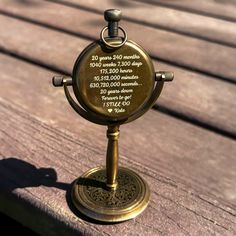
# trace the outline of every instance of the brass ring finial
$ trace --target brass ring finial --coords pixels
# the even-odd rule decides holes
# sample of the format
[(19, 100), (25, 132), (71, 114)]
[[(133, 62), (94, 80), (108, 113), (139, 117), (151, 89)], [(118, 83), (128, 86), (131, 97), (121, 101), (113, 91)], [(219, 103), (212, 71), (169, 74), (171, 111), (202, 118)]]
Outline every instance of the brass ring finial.
[(107, 42), (104, 37), (104, 32), (109, 29), (108, 28), (107, 26), (103, 28), (100, 34), (100, 38), (105, 45), (111, 48), (118, 48), (122, 46), (126, 43), (127, 39), (128, 39), (126, 31), (121, 27), (117, 27), (123, 32), (124, 36), (122, 43), (118, 44), (119, 45), (114, 45)]

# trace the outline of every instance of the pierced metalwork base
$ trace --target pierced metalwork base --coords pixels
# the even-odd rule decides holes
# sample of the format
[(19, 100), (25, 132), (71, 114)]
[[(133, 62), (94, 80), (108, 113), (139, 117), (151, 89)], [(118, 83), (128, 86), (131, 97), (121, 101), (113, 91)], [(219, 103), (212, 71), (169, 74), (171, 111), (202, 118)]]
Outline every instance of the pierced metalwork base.
[(72, 189), (72, 200), (77, 209), (82, 213), (88, 217), (94, 219), (105, 222), (119, 222), (131, 219), (135, 217), (143, 211), (146, 207), (149, 201), (150, 193), (149, 188), (145, 181), (138, 175), (134, 172), (126, 168), (120, 167), (118, 171), (118, 186), (116, 190), (112, 191), (106, 188), (106, 169), (102, 167), (98, 167), (90, 170), (85, 173), (79, 178), (75, 182)]

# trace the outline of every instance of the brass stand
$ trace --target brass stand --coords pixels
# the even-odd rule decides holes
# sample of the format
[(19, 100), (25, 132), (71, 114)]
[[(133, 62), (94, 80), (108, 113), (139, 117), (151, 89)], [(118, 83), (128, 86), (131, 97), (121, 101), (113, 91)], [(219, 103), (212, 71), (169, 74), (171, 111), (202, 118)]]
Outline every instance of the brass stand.
[(118, 170), (118, 148), (119, 126), (108, 126), (107, 134), (108, 140), (106, 168), (102, 167), (93, 168), (85, 173), (79, 178), (75, 182), (72, 189), (72, 200), (77, 209), (85, 215), (96, 220), (108, 222), (119, 222), (134, 218), (145, 209), (149, 201), (150, 193), (148, 186), (142, 178), (134, 172), (126, 168), (120, 167)]
[[(104, 12), (104, 17), (109, 25), (103, 28), (100, 35), (100, 39), (93, 42), (84, 49), (77, 59), (74, 66), (72, 78), (65, 76), (57, 76), (53, 77), (53, 85), (57, 87), (63, 86), (67, 100), (73, 109), (82, 117), (91, 122), (101, 125), (108, 125), (107, 135), (108, 141), (106, 161), (106, 167), (97, 167), (88, 171), (75, 181), (72, 190), (72, 200), (77, 209), (85, 215), (96, 220), (107, 222), (118, 222), (127, 220), (133, 218), (142, 212), (146, 207), (149, 201), (150, 193), (148, 186), (144, 180), (134, 172), (126, 168), (122, 167), (118, 168), (118, 163), (119, 155), (118, 150), (119, 126), (133, 121), (140, 117), (154, 105), (162, 90), (165, 81), (173, 81), (174, 73), (161, 71), (155, 73), (153, 64), (148, 54), (136, 43), (127, 39), (127, 32), (118, 24), (121, 19), (121, 11), (117, 9), (109, 9)], [(68, 87), (73, 86), (74, 94), (79, 104), (71, 97)], [(132, 83), (122, 81), (122, 78), (126, 80), (132, 78)], [(119, 31), (123, 31), (123, 37), (119, 37)], [(105, 30), (108, 30), (108, 37), (105, 37)]]
[(109, 190), (115, 190), (117, 187), (117, 183), (118, 163), (119, 153), (118, 148), (119, 130), (119, 126), (108, 126), (107, 134), (108, 142), (107, 153), (106, 162), (106, 166), (107, 180), (106, 185)]

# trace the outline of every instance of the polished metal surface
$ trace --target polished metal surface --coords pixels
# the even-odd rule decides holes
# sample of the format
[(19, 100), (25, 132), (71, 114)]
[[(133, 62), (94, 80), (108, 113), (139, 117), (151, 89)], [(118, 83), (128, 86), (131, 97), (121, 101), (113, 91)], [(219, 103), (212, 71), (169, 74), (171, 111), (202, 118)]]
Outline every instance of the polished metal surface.
[(115, 190), (117, 188), (117, 184), (118, 164), (118, 160), (119, 156), (118, 149), (119, 129), (119, 126), (108, 126), (107, 134), (108, 142), (107, 150), (106, 165), (107, 169), (106, 170), (107, 181), (106, 182), (107, 188), (111, 190)]
[[(121, 47), (117, 49), (108, 49), (99, 41), (97, 41), (88, 46), (78, 58), (75, 64), (73, 72), (73, 88), (76, 97), (83, 108), (91, 113), (94, 113), (104, 120), (113, 121), (125, 120), (144, 107), (152, 94), (155, 82), (155, 73), (153, 65), (149, 56), (142, 48), (133, 42), (128, 41)], [(110, 44), (120, 44), (120, 39), (109, 39)]]
[[(125, 30), (119, 27), (118, 23), (121, 18), (121, 10), (111, 9), (104, 12), (104, 17), (108, 22), (108, 26), (104, 28), (101, 32), (100, 40), (95, 41), (86, 47), (77, 59), (74, 66), (72, 78), (65, 76), (53, 76), (53, 85), (57, 87), (63, 86), (67, 100), (73, 109), (81, 116), (91, 122), (102, 125), (108, 126), (107, 134), (108, 142), (106, 160), (106, 168), (99, 167), (91, 169), (75, 181), (72, 190), (72, 200), (77, 209), (88, 217), (101, 221), (108, 222), (118, 222), (127, 220), (135, 217), (145, 209), (148, 203), (150, 194), (148, 186), (144, 180), (131, 170), (118, 166), (119, 154), (118, 146), (119, 132), (120, 125), (130, 122), (140, 117), (154, 105), (163, 88), (164, 82), (172, 81), (174, 76), (172, 72), (155, 72), (152, 61), (147, 53), (142, 47), (127, 39), (127, 34)], [(69, 91), (68, 86), (73, 86), (73, 90), (79, 104), (74, 100)], [(124, 37), (118, 36), (119, 30), (123, 31)], [(108, 29), (108, 37), (103, 36)]]

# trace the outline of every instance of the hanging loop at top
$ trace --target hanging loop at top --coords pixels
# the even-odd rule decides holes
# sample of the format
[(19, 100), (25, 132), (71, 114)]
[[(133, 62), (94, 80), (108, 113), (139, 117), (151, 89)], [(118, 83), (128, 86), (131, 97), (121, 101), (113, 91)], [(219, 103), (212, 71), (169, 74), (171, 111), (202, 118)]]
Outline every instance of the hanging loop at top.
[(126, 43), (127, 39), (128, 39), (126, 31), (121, 27), (118, 27), (118, 29), (119, 29), (123, 32), (124, 36), (122, 39), (123, 39), (121, 43), (118, 44), (110, 43), (107, 41), (106, 40), (104, 36), (105, 31), (110, 29), (108, 27), (104, 27), (101, 32), (100, 34), (100, 38), (103, 43), (107, 46), (111, 48), (118, 48), (122, 46)]

